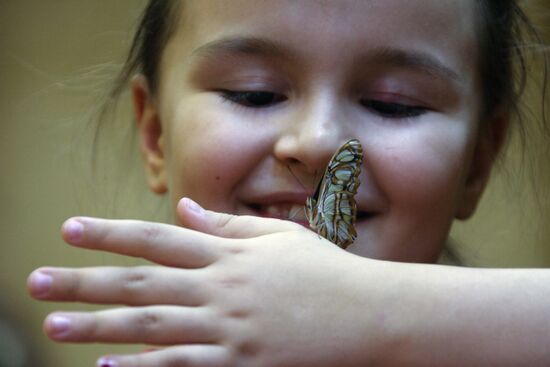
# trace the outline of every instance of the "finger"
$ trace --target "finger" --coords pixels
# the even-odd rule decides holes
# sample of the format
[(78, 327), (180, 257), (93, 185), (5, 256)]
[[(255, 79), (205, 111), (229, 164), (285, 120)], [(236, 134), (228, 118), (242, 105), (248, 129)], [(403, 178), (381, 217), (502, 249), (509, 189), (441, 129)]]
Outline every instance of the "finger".
[(118, 304), (135, 305), (168, 304), (192, 306), (203, 305), (207, 297), (207, 290), (200, 280), (201, 275), (199, 270), (176, 269), (171, 268), (148, 266), (129, 268), (103, 267), (73, 269), (51, 268), (42, 268), (35, 271), (28, 277), (28, 285), (29, 293), (34, 297), (41, 300), (72, 301), (100, 304)]
[(204, 267), (216, 261), (219, 239), (202, 233), (176, 226), (158, 223), (130, 220), (113, 220), (85, 217), (75, 217), (67, 220), (62, 227), (62, 235), (65, 241), (73, 245), (90, 249), (101, 250), (131, 256), (144, 258), (159, 264), (170, 266), (190, 268), (197, 268)]
[(119, 308), (89, 313), (77, 312), (54, 313), (48, 316), (44, 323), (44, 330), (49, 337), (56, 341), (71, 342), (126, 343), (136, 343), (154, 345), (168, 345), (188, 343), (213, 343), (220, 339), (221, 330), (217, 318), (205, 308), (170, 306), (152, 306), (136, 308)]
[(228, 214), (205, 210), (189, 198), (182, 198), (177, 206), (177, 213), (181, 224), (188, 228), (215, 236), (227, 238), (251, 238), (279, 232), (294, 231), (303, 229), (303, 227), (293, 222), (272, 218), (266, 218), (251, 216), (241, 216)]
[(219, 345), (189, 345), (172, 347), (161, 350), (133, 355), (108, 356), (98, 359), (97, 367), (166, 367), (170, 366), (191, 367), (232, 367), (236, 365), (231, 362), (231, 353), (227, 347)]

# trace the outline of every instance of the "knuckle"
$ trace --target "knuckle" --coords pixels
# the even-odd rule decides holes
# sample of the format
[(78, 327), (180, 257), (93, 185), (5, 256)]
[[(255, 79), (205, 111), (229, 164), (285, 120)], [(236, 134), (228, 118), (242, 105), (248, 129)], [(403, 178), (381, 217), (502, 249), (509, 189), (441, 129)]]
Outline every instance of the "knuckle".
[(78, 271), (76, 272), (71, 272), (67, 280), (66, 288), (63, 290), (65, 294), (67, 300), (72, 301), (78, 301), (80, 296), (82, 284), (81, 277), (84, 275)]
[(122, 291), (126, 296), (130, 297), (134, 297), (139, 295), (146, 289), (147, 289), (150, 282), (150, 271), (145, 267), (135, 267), (137, 268), (127, 269), (124, 271), (123, 278), (121, 283)]
[(90, 340), (95, 340), (100, 338), (103, 336), (101, 330), (100, 326), (102, 323), (101, 317), (97, 314), (93, 314), (85, 324), (85, 327), (83, 328), (83, 332), (81, 332), (82, 336), (86, 337)]
[(219, 215), (216, 221), (216, 226), (222, 230), (231, 232), (233, 227), (237, 224), (234, 223), (237, 221), (238, 217), (230, 214), (227, 214), (223, 215)]
[(159, 226), (152, 223), (140, 222), (140, 224), (142, 227), (141, 232), (142, 230), (142, 235), (143, 239), (147, 242), (153, 242), (157, 240), (161, 237), (162, 232), (160, 227)]
[(246, 339), (248, 340), (243, 340), (236, 344), (235, 348), (236, 348), (241, 356), (246, 356), (251, 357), (256, 356), (260, 353), (261, 349), (261, 346), (257, 339), (253, 340), (254, 339)]
[(142, 333), (149, 333), (159, 329), (162, 322), (162, 317), (156, 311), (152, 310), (145, 309), (140, 311), (135, 318), (134, 322), (134, 326), (137, 332)]
[(240, 274), (240, 273), (236, 271), (227, 272), (223, 271), (225, 272), (220, 272), (216, 274), (212, 275), (211, 284), (215, 285), (218, 290), (225, 290), (223, 289), (234, 290), (240, 288), (244, 288), (249, 282), (244, 274)]
[(246, 249), (245, 248), (242, 244), (241, 242), (230, 242), (223, 247), (227, 255), (239, 255), (244, 253)]
[(103, 247), (109, 242), (109, 236), (113, 231), (113, 225), (110, 221), (106, 220), (101, 225), (91, 226), (92, 230), (87, 231), (87, 234), (92, 237), (89, 239), (94, 241), (98, 246)]
[(217, 220), (216, 224), (220, 227), (224, 227), (231, 223), (234, 219), (234, 216), (230, 214), (220, 214), (217, 216)]
[(249, 318), (254, 313), (250, 306), (246, 306), (238, 305), (240, 306), (229, 307), (226, 312), (227, 317), (234, 320), (245, 320)]

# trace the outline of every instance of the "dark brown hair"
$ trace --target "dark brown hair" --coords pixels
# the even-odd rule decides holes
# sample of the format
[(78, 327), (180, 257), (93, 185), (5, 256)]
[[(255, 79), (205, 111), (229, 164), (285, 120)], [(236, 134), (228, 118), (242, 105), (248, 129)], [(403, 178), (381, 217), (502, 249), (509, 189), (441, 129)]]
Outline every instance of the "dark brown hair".
[[(479, 74), (483, 89), (481, 118), (485, 119), (495, 113), (510, 113), (514, 118), (512, 128), (516, 128), (520, 135), (520, 139), (525, 147), (525, 130), (524, 123), (528, 120), (524, 116), (527, 109), (521, 105), (521, 99), (528, 77), (528, 56), (541, 56), (537, 59), (542, 62), (542, 77), (537, 77), (540, 88), (541, 113), (536, 118), (528, 119), (534, 123), (539, 122), (543, 131), (550, 135), (548, 123), (545, 115), (548, 55), (542, 52), (543, 44), (537, 31), (516, 0), (473, 0), (479, 17), (475, 23), (479, 39), (478, 46)], [(163, 51), (184, 11), (185, 0), (149, 0), (139, 21), (126, 61), (103, 102), (98, 118), (100, 129), (105, 116), (115, 105), (134, 74), (143, 74), (147, 79), (151, 93), (157, 92), (159, 80), (159, 68)]]
[[(528, 77), (528, 55), (538, 53), (533, 51), (541, 50), (543, 45), (535, 28), (518, 4), (516, 0), (473, 0), (477, 7), (476, 12), (479, 16), (476, 23), (478, 38), (479, 73), (483, 89), (481, 119), (499, 112), (508, 112), (515, 116), (514, 122), (522, 137), (523, 125), (527, 120), (523, 116), (520, 102)], [(134, 74), (143, 74), (147, 80), (152, 94), (158, 91), (160, 61), (165, 47), (173, 33), (183, 11), (185, 0), (149, 0), (138, 24), (127, 58), (106, 99), (101, 112), (97, 119), (100, 125), (105, 119), (104, 113), (115, 105)], [(542, 112), (538, 120), (544, 129), (547, 122), (544, 111), (544, 100), (546, 96), (547, 75), (546, 71), (548, 60), (543, 52), (538, 52), (542, 60), (543, 74), (540, 93)], [(452, 263), (459, 263), (451, 250), (446, 252)], [(97, 125), (96, 135), (102, 127)], [(98, 149), (91, 148), (97, 153)]]
[(172, 33), (179, 18), (177, 14), (181, 12), (182, 0), (149, 0), (148, 4), (143, 12), (131, 45), (126, 61), (111, 90), (111, 97), (117, 98), (126, 87), (134, 73), (141, 73), (147, 78), (150, 88), (153, 93), (157, 90), (158, 85), (159, 67), (163, 51)]
[[(479, 16), (478, 22), (479, 46), (479, 70), (483, 87), (483, 116), (491, 115), (498, 109), (505, 109), (520, 116), (519, 100), (524, 90), (527, 78), (526, 44), (531, 50), (533, 44), (543, 45), (535, 28), (515, 0), (475, 0)], [(128, 57), (109, 95), (115, 100), (125, 88), (133, 74), (140, 73), (146, 77), (153, 94), (158, 86), (158, 76), (160, 60), (162, 52), (172, 33), (179, 18), (176, 14), (181, 13), (183, 0), (150, 0), (143, 13), (132, 43)], [(546, 57), (543, 58), (544, 77), (542, 99), (546, 94)]]
[(548, 58), (543, 52), (543, 42), (534, 26), (515, 0), (486, 0), (476, 1), (479, 11), (478, 27), (479, 41), (479, 69), (483, 90), (483, 104), (482, 117), (489, 116), (499, 110), (515, 115), (519, 130), (523, 136), (524, 128), (521, 124), (525, 120), (520, 105), (521, 97), (525, 89), (529, 74), (527, 69), (529, 64), (528, 56), (541, 55), (542, 77), (539, 81), (541, 89), (541, 120), (543, 129), (546, 121), (544, 100), (546, 95)]

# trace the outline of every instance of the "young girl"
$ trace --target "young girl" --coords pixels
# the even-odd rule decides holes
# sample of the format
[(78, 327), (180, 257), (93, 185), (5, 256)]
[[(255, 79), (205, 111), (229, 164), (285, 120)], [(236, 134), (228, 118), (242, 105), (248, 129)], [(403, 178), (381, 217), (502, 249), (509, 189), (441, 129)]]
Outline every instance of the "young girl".
[[(512, 76), (513, 42), (521, 14), (514, 1), (369, 0), (353, 1), (151, 1), (147, 8), (121, 81), (138, 72), (131, 82), (135, 115), (150, 189), (170, 198), (178, 225), (81, 217), (71, 218), (62, 227), (63, 238), (71, 245), (149, 259), (157, 265), (132, 268), (38, 269), (29, 278), (29, 290), (36, 299), (127, 305), (98, 312), (58, 312), (46, 317), (45, 330), (52, 339), (64, 342), (145, 343), (162, 347), (136, 355), (113, 355), (100, 358), (98, 365), (106, 367), (185, 366), (417, 366), (550, 365), (550, 271), (471, 269), (422, 264), (436, 262), (444, 246), (452, 221), (472, 216), (503, 141), (517, 98)], [(301, 211), (333, 153), (350, 137), (361, 140), (364, 157), (357, 198), (357, 240), (346, 252), (309, 230)]]

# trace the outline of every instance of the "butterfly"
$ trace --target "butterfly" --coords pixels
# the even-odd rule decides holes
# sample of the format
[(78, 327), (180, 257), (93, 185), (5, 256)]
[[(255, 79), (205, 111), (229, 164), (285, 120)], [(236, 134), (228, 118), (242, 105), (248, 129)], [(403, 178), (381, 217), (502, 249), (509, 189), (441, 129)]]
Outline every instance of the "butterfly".
[(358, 139), (351, 139), (339, 148), (330, 160), (313, 196), (307, 198), (305, 210), (310, 227), (320, 235), (344, 249), (354, 242), (357, 235), (354, 225), (356, 220), (357, 210), (354, 197), (360, 184), (359, 178), (363, 156), (363, 149)]

